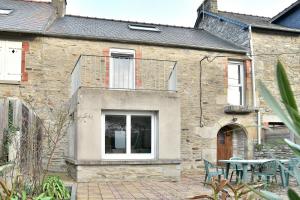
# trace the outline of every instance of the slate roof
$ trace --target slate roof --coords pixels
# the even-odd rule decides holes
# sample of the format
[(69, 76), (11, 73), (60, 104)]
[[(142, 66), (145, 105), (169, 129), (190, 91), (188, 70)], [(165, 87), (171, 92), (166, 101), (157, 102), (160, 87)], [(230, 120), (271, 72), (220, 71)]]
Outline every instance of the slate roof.
[[(191, 28), (157, 24), (142, 23), (107, 19), (92, 18), (66, 15), (66, 16), (55, 21), (46, 33), (49, 35), (57, 36), (74, 37), (91, 38), (114, 41), (129, 42), (133, 42), (176, 46), (196, 48), (214, 49), (225, 50), (240, 52), (246, 52), (243, 48), (237, 46), (213, 35), (204, 30)], [(161, 32), (148, 31), (132, 30), (127, 26), (130, 24), (151, 25), (157, 27)]]
[(55, 12), (53, 8), (50, 3), (35, 2), (31, 2), (19, 0), (0, 0), (0, 9), (10, 9), (14, 11), (8, 15), (0, 15), (0, 31), (23, 32), (30, 32), (41, 33), (45, 30), (49, 23), (52, 17), (54, 17)]
[[(245, 49), (211, 34), (204, 30), (192, 28), (157, 24), (140, 23), (134, 22), (114, 20), (65, 15), (64, 17), (55, 19), (55, 10), (50, 3), (34, 2), (22, 0), (0, 0), (0, 9), (13, 9), (12, 13), (8, 15), (0, 15), (0, 31), (11, 32), (29, 33), (60, 37), (68, 37), (105, 40), (109, 41), (126, 42), (170, 46), (207, 49), (214, 50), (220, 50), (234, 52), (239, 52), (246, 53)], [(133, 30), (129, 29), (128, 24), (135, 24), (152, 25), (158, 27), (160, 32)]]
[(237, 13), (221, 11), (218, 11), (217, 15), (227, 18), (236, 20), (245, 24), (250, 25), (255, 28), (269, 29), (273, 30), (286, 31), (295, 32), (299, 32), (300, 34), (300, 30), (298, 29), (294, 29), (285, 27), (280, 25), (274, 24), (273, 24), (270, 22), (271, 18), (259, 16), (250, 15)]

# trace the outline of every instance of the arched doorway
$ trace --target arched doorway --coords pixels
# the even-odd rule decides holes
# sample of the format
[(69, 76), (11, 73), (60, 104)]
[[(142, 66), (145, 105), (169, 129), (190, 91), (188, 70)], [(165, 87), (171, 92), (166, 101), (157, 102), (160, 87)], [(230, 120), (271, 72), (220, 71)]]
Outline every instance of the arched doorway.
[(231, 158), (232, 157), (236, 157), (247, 158), (247, 135), (243, 127), (237, 124), (230, 124), (221, 128), (218, 133), (217, 138), (217, 160), (227, 160)]

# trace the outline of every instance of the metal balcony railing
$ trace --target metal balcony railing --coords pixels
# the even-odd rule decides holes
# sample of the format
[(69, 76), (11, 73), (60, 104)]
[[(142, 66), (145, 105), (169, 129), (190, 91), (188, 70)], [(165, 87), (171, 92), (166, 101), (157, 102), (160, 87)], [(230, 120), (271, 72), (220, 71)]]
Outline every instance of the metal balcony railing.
[(130, 57), (125, 57), (119, 56), (117, 57), (101, 56), (81, 55), (78, 60), (71, 74), (71, 93), (74, 94), (80, 86), (89, 87), (95, 87), (111, 89), (140, 90), (151, 90), (172, 91), (176, 91), (177, 78), (176, 71), (176, 61), (152, 59), (142, 59)]

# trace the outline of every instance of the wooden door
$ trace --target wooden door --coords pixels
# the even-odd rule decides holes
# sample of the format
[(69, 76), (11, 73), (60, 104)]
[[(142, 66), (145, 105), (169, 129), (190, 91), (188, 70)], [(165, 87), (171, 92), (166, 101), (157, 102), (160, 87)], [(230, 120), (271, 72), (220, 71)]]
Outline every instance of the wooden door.
[[(227, 128), (222, 128), (219, 132), (217, 138), (217, 160), (227, 160), (231, 158), (233, 154), (233, 147), (232, 140), (233, 134), (231, 129)], [(219, 165), (222, 163), (218, 163)]]

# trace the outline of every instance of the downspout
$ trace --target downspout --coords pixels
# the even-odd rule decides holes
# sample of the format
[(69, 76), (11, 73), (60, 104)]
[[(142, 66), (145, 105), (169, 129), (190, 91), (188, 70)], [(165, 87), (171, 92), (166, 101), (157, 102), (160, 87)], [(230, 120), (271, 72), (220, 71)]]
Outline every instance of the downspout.
[(251, 64), (252, 71), (251, 69), (252, 81), (252, 86), (253, 102), (253, 106), (257, 113), (257, 134), (258, 144), (261, 144), (261, 113), (260, 109), (257, 107), (256, 94), (256, 85), (255, 68), (255, 61), (253, 45), (252, 29), (251, 25), (249, 25), (249, 29), (250, 45), (250, 50), (251, 56), (250, 54)]

